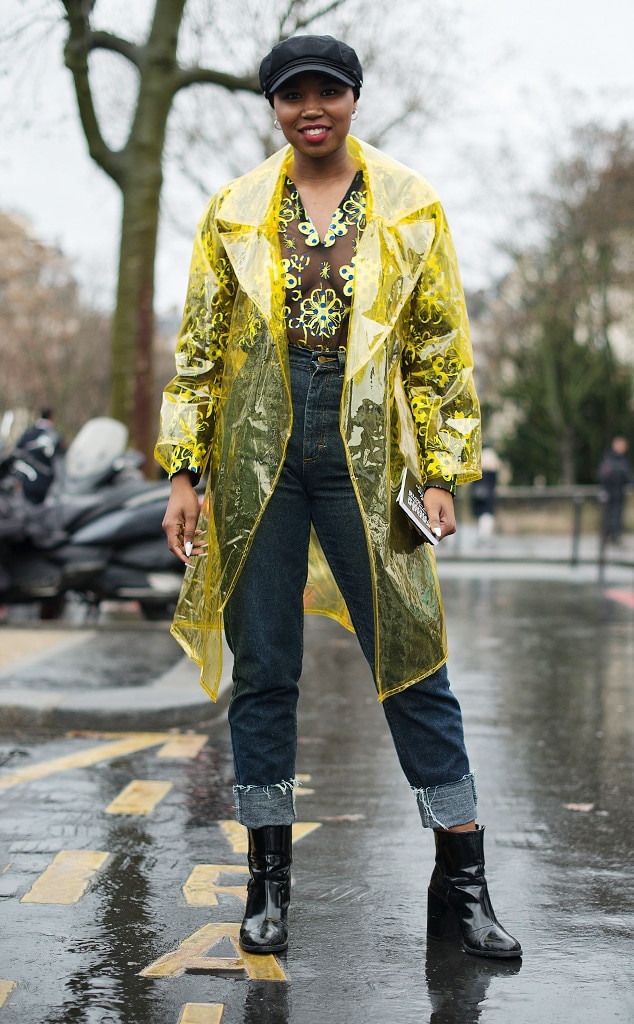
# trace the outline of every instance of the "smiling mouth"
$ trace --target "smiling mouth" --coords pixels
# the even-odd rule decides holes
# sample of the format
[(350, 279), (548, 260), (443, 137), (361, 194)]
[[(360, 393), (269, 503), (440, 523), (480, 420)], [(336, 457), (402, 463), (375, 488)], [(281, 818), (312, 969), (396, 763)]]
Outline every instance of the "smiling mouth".
[(302, 135), (309, 138), (314, 138), (322, 136), (330, 130), (328, 126), (322, 125), (317, 126), (310, 126), (299, 130)]

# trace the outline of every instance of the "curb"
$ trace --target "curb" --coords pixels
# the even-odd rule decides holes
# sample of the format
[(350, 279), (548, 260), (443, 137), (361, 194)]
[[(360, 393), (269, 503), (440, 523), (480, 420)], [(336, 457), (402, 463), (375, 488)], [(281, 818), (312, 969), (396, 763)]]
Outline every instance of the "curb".
[(232, 681), (232, 657), (226, 646), (223, 651), (223, 668), (217, 703), (212, 702), (200, 685), (198, 666), (185, 656), (165, 673), (147, 685), (132, 687), (110, 687), (87, 691), (58, 691), (21, 688), (0, 690), (0, 731), (66, 731), (74, 729), (108, 731), (161, 731), (175, 727), (196, 727), (222, 717), (225, 712)]

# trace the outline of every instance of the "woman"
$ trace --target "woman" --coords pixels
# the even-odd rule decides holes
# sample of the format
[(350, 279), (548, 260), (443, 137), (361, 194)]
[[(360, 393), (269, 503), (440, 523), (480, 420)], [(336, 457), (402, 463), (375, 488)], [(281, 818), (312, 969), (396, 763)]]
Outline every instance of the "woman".
[[(433, 554), (419, 539), (394, 500), (405, 464), (425, 480), (425, 503), (432, 527), (439, 538), (454, 533), (453, 486), (478, 478), (479, 424), (463, 295), (443, 212), (430, 186), (418, 175), (348, 135), (364, 78), (355, 50), (329, 36), (297, 36), (277, 44), (260, 65), (260, 84), (289, 146), (212, 198), (197, 233), (185, 313), (177, 349), (177, 375), (165, 391), (157, 456), (173, 483), (164, 525), (170, 548), (188, 567), (173, 627), (174, 636), (201, 666), (201, 681), (213, 698), (220, 670), (220, 631), (223, 624), (234, 659), (230, 722), (235, 768), (236, 817), (248, 829), (250, 882), (240, 941), (246, 952), (274, 953), (286, 949), (295, 776), (296, 710), (302, 655), (304, 610), (325, 612), (355, 631), (373, 674), (401, 764), (417, 800), (423, 825), (436, 829), (436, 864), (429, 889), (428, 932), (441, 939), (458, 925), (465, 950), (480, 956), (519, 957), (522, 948), (495, 920), (484, 877), (483, 830), (475, 825), (475, 788), (464, 744), (460, 707), (447, 682), (445, 630)], [(210, 476), (201, 515), (193, 486), (205, 470)]]

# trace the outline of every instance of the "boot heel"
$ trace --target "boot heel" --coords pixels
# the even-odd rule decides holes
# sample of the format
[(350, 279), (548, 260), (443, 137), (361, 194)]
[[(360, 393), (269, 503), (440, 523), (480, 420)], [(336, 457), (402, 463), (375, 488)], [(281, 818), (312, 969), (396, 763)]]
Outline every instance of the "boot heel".
[(429, 889), (428, 894), (427, 921), (427, 933), (429, 937), (438, 940), (460, 939), (460, 929), (456, 913), (445, 900), (438, 896), (433, 890)]

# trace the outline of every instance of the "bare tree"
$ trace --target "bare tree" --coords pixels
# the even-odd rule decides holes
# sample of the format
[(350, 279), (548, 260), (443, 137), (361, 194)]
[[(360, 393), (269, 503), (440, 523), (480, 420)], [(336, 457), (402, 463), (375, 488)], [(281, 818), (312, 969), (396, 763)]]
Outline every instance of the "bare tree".
[[(118, 287), (112, 337), (112, 414), (129, 425), (134, 442), (148, 456), (153, 436), (153, 343), (154, 267), (162, 180), (162, 159), (168, 116), (177, 92), (197, 82), (211, 82), (229, 89), (253, 89), (257, 86), (252, 76), (232, 76), (198, 66), (181, 67), (177, 59), (178, 36), (186, 0), (157, 0), (149, 33), (144, 44), (134, 43), (111, 32), (101, 31), (91, 26), (95, 0), (61, 0), (69, 26), (64, 58), (73, 77), (81, 121), (92, 159), (119, 185), (123, 198)], [(96, 50), (108, 50), (125, 58), (138, 72), (137, 103), (125, 145), (115, 151), (107, 142), (98, 117), (92, 88), (89, 59)]]
[(58, 249), (43, 244), (31, 235), (28, 224), (0, 213), (0, 354), (3, 370), (0, 386), (0, 408), (27, 411), (31, 416), (44, 406), (52, 406), (56, 409), (58, 426), (66, 437), (72, 436), (88, 416), (103, 414), (108, 408), (109, 352), (108, 340), (109, 322), (104, 315), (91, 309), (81, 300), (78, 285), (68, 261)]
[(553, 167), (548, 189), (533, 198), (533, 216), (544, 229), (540, 243), (513, 252), (513, 269), (500, 286), (488, 310), (488, 383), (494, 385), (508, 430), (503, 444), (517, 482), (530, 482), (537, 473), (554, 483), (592, 482), (602, 449), (613, 434), (622, 433), (634, 438), (634, 302), (634, 214), (631, 199), (634, 188), (634, 128), (626, 123), (612, 130), (596, 124), (584, 125), (572, 132), (570, 152)]

